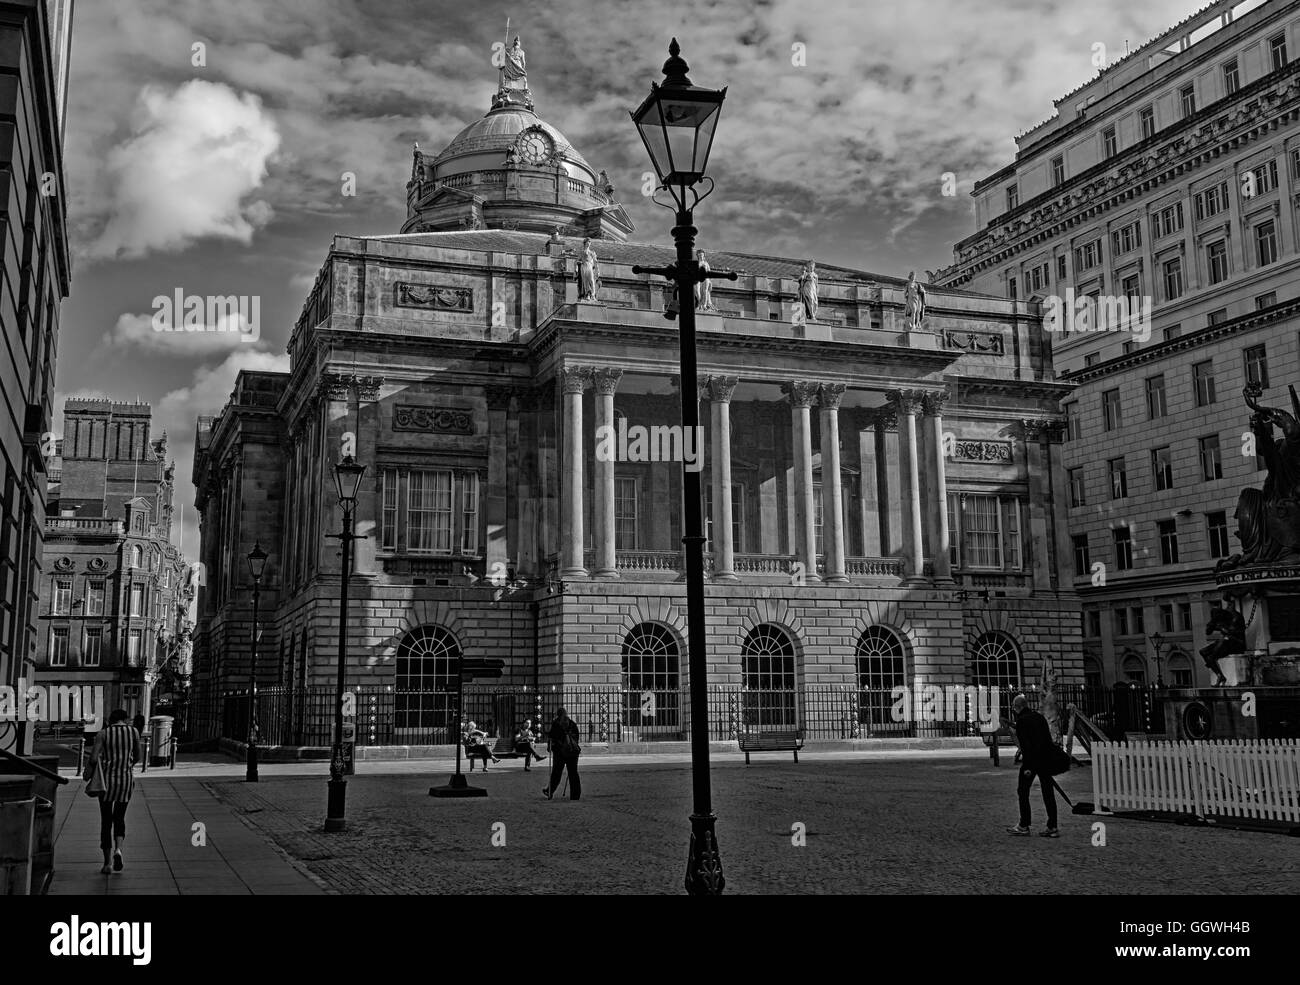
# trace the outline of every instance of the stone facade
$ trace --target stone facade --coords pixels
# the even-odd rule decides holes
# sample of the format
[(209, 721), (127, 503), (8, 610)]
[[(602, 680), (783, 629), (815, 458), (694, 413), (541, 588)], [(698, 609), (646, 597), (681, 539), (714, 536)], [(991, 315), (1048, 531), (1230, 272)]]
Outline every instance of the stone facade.
[(1297, 382), (1300, 250), (1300, 3), (1270, 3), (1233, 18), (1231, 4), (1215, 2), (1057, 101), (1057, 116), (1019, 136), (1016, 161), (975, 185), (977, 232), (955, 246), (955, 263), (936, 277), (941, 284), (1021, 299), (1020, 308), (1045, 315), (1050, 298), (1087, 295), (1110, 302), (1128, 296), (1150, 304), (1149, 316), (1090, 331), (1042, 331), (1061, 379), (1078, 385), (1062, 406), (1071, 423), (1063, 454), (1070, 506), (1061, 516), (1073, 581), (1083, 599), (1086, 660), (1089, 680), (1208, 684), (1214, 678), (1198, 659), (1211, 603), (1219, 599), (1212, 571), (1217, 560), (1235, 552), (1233, 509), (1239, 490), (1263, 479), (1247, 441), (1249, 412), (1240, 396), (1246, 381), (1263, 383), (1263, 404), (1287, 406), (1286, 384)]
[[(265, 627), (257, 673), (262, 684), (331, 686), (338, 661), (341, 517), (331, 470), (347, 454), (368, 467), (358, 498), (346, 645), (347, 684), (410, 691), (454, 685), (454, 655), (504, 659), (502, 684), (679, 692), (686, 684), (681, 458), (699, 449), (706, 511), (710, 682), (788, 693), (792, 716), (812, 728), (818, 711), (801, 703), (810, 689), (878, 690), (915, 681), (1026, 686), (1039, 680), (1049, 656), (1063, 681), (1082, 681), (1078, 608), (1055, 523), (1065, 504), (1059, 471), (1062, 395), (1033, 320), (1011, 301), (932, 289), (924, 323), (905, 322), (905, 280), (822, 263), (817, 320), (793, 318), (804, 261), (710, 250), (710, 267), (737, 271), (738, 280), (714, 282), (711, 309), (697, 315), (700, 379), (685, 383), (702, 403), (702, 437), (681, 435), (676, 327), (665, 282), (631, 268), (671, 262), (672, 248), (627, 242), (619, 229), (582, 228), (600, 262), (597, 298), (579, 300), (577, 236), (529, 230), (534, 203), (523, 193), (515, 212), (491, 211), (487, 230), (423, 212), (424, 233), (335, 239), (290, 340), (288, 374), (243, 372), (224, 411), (200, 420), (195, 472), (208, 580), (201, 593), (195, 653), (198, 678), (209, 697), (248, 681), (248, 606), (237, 572), (255, 541), (270, 553), (262, 596)], [(480, 172), (523, 167), (496, 133), (474, 164)]]

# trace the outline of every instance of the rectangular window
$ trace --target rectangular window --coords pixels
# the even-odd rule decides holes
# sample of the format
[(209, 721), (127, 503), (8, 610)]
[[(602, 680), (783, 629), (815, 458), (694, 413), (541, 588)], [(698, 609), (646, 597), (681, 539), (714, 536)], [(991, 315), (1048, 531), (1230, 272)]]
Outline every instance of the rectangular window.
[(1057, 257), (1057, 279), (1063, 281), (1067, 275), (1067, 263), (1066, 256), (1063, 254)]
[(1129, 527), (1117, 527), (1112, 530), (1112, 534), (1115, 556), (1115, 562), (1117, 570), (1125, 571), (1133, 568), (1132, 544)]
[(1225, 241), (1220, 240), (1208, 245), (1206, 252), (1207, 266), (1210, 284), (1217, 284), (1227, 279), (1229, 273), (1228, 266), (1228, 260)]
[(102, 628), (94, 627), (85, 629), (85, 635), (81, 662), (83, 667), (91, 668), (100, 666), (102, 655), (102, 639), (103, 633)]
[(1228, 317), (1228, 312), (1226, 308), (1221, 308), (1209, 313), (1207, 317), (1207, 324), (1211, 327), (1221, 324), (1227, 321)]
[(1157, 522), (1162, 564), (1169, 565), (1179, 563), (1176, 520), (1170, 519)]
[(105, 581), (89, 581), (86, 586), (86, 616), (96, 616), (104, 614), (105, 594)]
[(1195, 86), (1194, 85), (1188, 85), (1180, 89), (1180, 97), (1181, 109), (1183, 118), (1187, 118), (1195, 114), (1196, 110), (1196, 101)]
[(962, 512), (963, 552), (966, 565), (973, 568), (989, 568), (998, 569), (1002, 567), (998, 501), (996, 496), (966, 495), (964, 499)]
[(824, 554), (824, 547), (823, 532), (824, 528), (823, 511), (823, 487), (820, 481), (813, 482), (814, 544), (815, 553), (819, 555)]
[(1139, 116), (1141, 133), (1144, 140), (1151, 137), (1155, 134), (1156, 130), (1153, 107), (1146, 107), (1140, 111)]
[(407, 530), (408, 550), (417, 553), (452, 553), (452, 472), (445, 470), (411, 470), (408, 477), (407, 516)]
[(1136, 351), (1137, 351), (1139, 343), (1136, 341), (1125, 341), (1122, 346), (1123, 355), (1129, 355)]
[(1240, 79), (1237, 59), (1236, 58), (1222, 64), (1222, 75), (1225, 95), (1230, 95), (1236, 92), (1240, 86)]
[(1288, 62), (1285, 32), (1272, 37), (1269, 41), (1271, 63), (1273, 71), (1278, 71), (1285, 67)]
[(1203, 481), (1214, 481), (1223, 478), (1221, 454), (1218, 434), (1200, 438), (1198, 444), (1203, 477)]
[(1174, 612), (1172, 604), (1161, 604), (1159, 607), (1159, 615), (1161, 628), (1161, 632), (1166, 633), (1174, 632)]
[(1163, 373), (1155, 376), (1147, 378), (1145, 382), (1146, 392), (1146, 400), (1149, 420), (1157, 420), (1167, 416), (1167, 406), (1165, 382)]
[(1163, 329), (1162, 336), (1164, 342), (1168, 342), (1178, 338), (1181, 334), (1181, 326), (1176, 324)]
[(1120, 606), (1112, 610), (1115, 636), (1126, 636), (1130, 634), (1129, 623), (1129, 612), (1127, 607)]
[(478, 512), (479, 494), (479, 477), (477, 473), (469, 472), (462, 475), (461, 492), (461, 554), (476, 556), (479, 552), (478, 546), (479, 534)]
[(1088, 635), (1093, 638), (1097, 638), (1101, 636), (1101, 615), (1100, 610), (1094, 609), (1087, 612)]
[(1228, 557), (1230, 545), (1228, 525), (1226, 511), (1214, 511), (1206, 514), (1210, 558), (1214, 559)]
[(1191, 612), (1192, 608), (1190, 602), (1179, 602), (1178, 609), (1180, 620), (1180, 630), (1185, 631), (1191, 630)]
[(1005, 567), (1017, 571), (1023, 569), (1023, 557), (1021, 547), (1020, 520), (1020, 508), (1018, 499), (1003, 497), (1001, 501), (1001, 518)]
[(1017, 287), (1017, 278), (1014, 276), (1008, 276), (1008, 297), (1015, 300), (1018, 296)]
[(1117, 139), (1116, 128), (1112, 126), (1104, 129), (1102, 134), (1103, 152), (1103, 157), (1108, 158), (1114, 156), (1117, 152)]
[(1152, 450), (1150, 454), (1154, 491), (1164, 491), (1172, 488), (1172, 469), (1171, 452), (1169, 446), (1163, 446)]
[(1173, 235), (1183, 230), (1183, 213), (1182, 202), (1180, 201), (1163, 208), (1152, 216), (1152, 224), (1153, 240), (1158, 240), (1164, 237)]
[(1085, 577), (1090, 574), (1091, 568), (1088, 538), (1086, 534), (1072, 536), (1074, 556), (1074, 572), (1076, 577)]
[(1227, 193), (1227, 185), (1224, 181), (1218, 185), (1212, 186), (1194, 195), (1194, 203), (1197, 221), (1210, 218), (1224, 211), (1227, 207), (1228, 198)]
[(1017, 208), (1019, 204), (1018, 185), (1011, 185), (1006, 190), (1006, 208), (1008, 212)]
[(1196, 406), (1207, 406), (1216, 403), (1215, 380), (1212, 360), (1207, 360), (1193, 365), (1193, 377)]
[(1243, 197), (1248, 198), (1264, 194), (1273, 190), (1278, 187), (1278, 174), (1276, 160), (1270, 160), (1248, 171), (1250, 178), (1242, 182)]
[(1163, 263), (1163, 273), (1166, 300), (1172, 300), (1181, 296), (1184, 289), (1182, 263), (1181, 257), (1176, 257)]
[(1062, 185), (1065, 181), (1065, 169), (1063, 156), (1058, 156), (1051, 159), (1052, 183), (1054, 187)]
[(69, 629), (65, 627), (52, 627), (50, 632), (49, 667), (67, 667), (69, 644)]
[(1112, 234), (1112, 241), (1113, 253), (1118, 256), (1133, 251), (1141, 246), (1141, 223), (1135, 220), (1115, 230)]
[(633, 477), (617, 477), (615, 481), (615, 536), (616, 550), (639, 550), (638, 535), (638, 497), (637, 480)]
[(1278, 257), (1278, 250), (1276, 228), (1274, 220), (1267, 220), (1256, 225), (1254, 231), (1255, 235), (1256, 255), (1257, 265), (1262, 266), (1274, 263)]
[(72, 586), (71, 580), (57, 580), (54, 585), (51, 613), (53, 615), (68, 615), (70, 611)]
[(1131, 611), (1131, 624), (1135, 634), (1140, 635), (1145, 634), (1144, 611), (1141, 607), (1134, 607)]
[(1120, 390), (1117, 388), (1103, 392), (1102, 397), (1104, 427), (1107, 432), (1115, 430), (1122, 426), (1122, 418), (1120, 394)]
[(129, 615), (135, 617), (144, 615), (144, 585), (136, 584), (130, 587)]
[(382, 505), (380, 545), (382, 550), (396, 550), (397, 546), (398, 507), (399, 499), (399, 471), (395, 468), (384, 468), (382, 472)]
[(1269, 292), (1255, 297), (1255, 307), (1257, 311), (1261, 311), (1276, 305), (1277, 299), (1276, 292)]
[(1245, 374), (1248, 382), (1257, 384), (1266, 390), (1269, 386), (1266, 347), (1265, 343), (1245, 348), (1244, 355)]
[(1081, 419), (1079, 414), (1077, 401), (1072, 401), (1064, 405), (1067, 427), (1067, 440), (1072, 441), (1081, 439)]
[(1111, 499), (1120, 499), (1128, 496), (1125, 461), (1123, 457), (1108, 460), (1108, 472), (1111, 494)]
[(1100, 261), (1100, 240), (1098, 239), (1075, 248), (1075, 263), (1076, 273), (1080, 273), (1097, 266)]
[(950, 535), (950, 566), (955, 570), (961, 567), (960, 552), (960, 521), (958, 511), (958, 494), (950, 492), (947, 497), (947, 510)]
[(1089, 367), (1094, 366), (1100, 363), (1101, 355), (1097, 352), (1093, 352), (1085, 355), (1085, 367)]
[(1290, 154), (1291, 164), (1292, 178), (1300, 178), (1300, 145), (1291, 150)]
[(127, 658), (128, 666), (138, 666), (141, 658), (142, 646), (142, 631), (138, 629), (132, 629), (128, 635)]

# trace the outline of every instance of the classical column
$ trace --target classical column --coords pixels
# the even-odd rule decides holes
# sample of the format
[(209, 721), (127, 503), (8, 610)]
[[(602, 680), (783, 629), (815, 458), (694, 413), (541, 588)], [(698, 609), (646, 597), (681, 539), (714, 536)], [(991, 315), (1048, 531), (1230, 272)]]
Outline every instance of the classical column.
[(805, 578), (810, 582), (817, 578), (817, 566), (812, 464), (810, 407), (818, 392), (818, 384), (793, 380), (782, 387), (791, 405), (794, 458), (793, 476), (794, 480), (795, 550), (797, 561), (802, 564)]
[(888, 395), (896, 410), (899, 423), (899, 436), (903, 505), (903, 539), (909, 568), (905, 583), (916, 584), (924, 581), (922, 523), (916, 415), (920, 408), (921, 390), (893, 390)]
[(595, 472), (596, 576), (610, 578), (618, 577), (616, 550), (615, 517), (615, 458), (616, 438), (612, 437), (614, 432), (614, 394), (622, 374), (622, 369), (603, 367), (594, 370), (593, 379), (596, 392), (596, 414), (597, 434), (607, 436), (603, 442), (598, 442), (597, 448), (605, 447), (610, 453), (596, 456)]
[(1020, 421), (1026, 452), (1026, 465), (1029, 490), (1029, 528), (1021, 532), (1019, 545), (1022, 559), (1031, 568), (1032, 586), (1035, 590), (1047, 590), (1051, 587), (1052, 575), (1049, 555), (1045, 548), (1048, 543), (1046, 503), (1048, 496), (1048, 477), (1044, 466), (1043, 443), (1051, 421), (1046, 419), (1028, 419)]
[(582, 407), (583, 393), (591, 383), (592, 371), (590, 367), (567, 367), (559, 370), (564, 406), (561, 496), (561, 539), (560, 578), (586, 577), (587, 573), (584, 563), (583, 497), (583, 412)]
[(738, 381), (738, 376), (711, 376), (709, 380), (712, 432), (711, 437), (712, 463), (713, 516), (712, 523), (713, 578), (722, 581), (736, 581), (737, 577), (734, 571), (733, 506), (731, 495), (732, 484), (730, 451), (731, 431), (729, 405)]
[(845, 568), (845, 548), (842, 503), (843, 499), (838, 415), (840, 403), (846, 388), (844, 384), (822, 384), (820, 388), (823, 538), (826, 561), (825, 578), (827, 582), (840, 583), (848, 581)]
[(950, 398), (946, 389), (925, 394), (923, 400), (924, 413), (929, 424), (929, 440), (926, 447), (931, 457), (930, 468), (930, 483), (933, 499), (930, 505), (933, 537), (932, 550), (935, 581), (941, 583), (953, 582), (950, 554), (950, 532), (948, 520), (946, 478), (945, 447), (942, 418), (943, 405)]

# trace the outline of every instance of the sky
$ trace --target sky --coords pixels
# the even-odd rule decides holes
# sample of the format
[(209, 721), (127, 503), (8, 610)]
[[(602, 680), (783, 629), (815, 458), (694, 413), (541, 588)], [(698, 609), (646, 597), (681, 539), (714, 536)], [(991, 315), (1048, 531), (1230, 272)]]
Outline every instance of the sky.
[[(287, 339), (334, 235), (390, 234), (401, 230), (413, 141), (432, 154), (487, 111), (497, 83), (492, 46), (520, 34), (537, 112), (612, 181), (643, 242), (669, 243), (669, 215), (640, 194), (649, 160), (628, 115), (660, 76), (669, 38), (677, 36), (696, 85), (729, 87), (709, 166), (717, 191), (695, 211), (701, 248), (806, 258), (902, 277), (951, 264), (953, 243), (974, 231), (971, 186), (1015, 157), (1015, 136), (1054, 115), (1053, 101), (1094, 76), (1095, 43), (1117, 56), (1162, 32), (1202, 6), (1185, 0), (998, 0), (866, 0), (544, 0), (278, 0), (79, 0), (75, 10), (65, 150), (73, 272), (71, 297), (63, 304), (56, 383), (56, 432), (67, 396), (90, 395), (152, 402), (155, 436), (166, 430), (177, 471), (178, 542), (192, 558), (199, 542), (190, 480), (196, 416), (219, 414), (241, 369), (288, 370)], [(257, 298), (257, 329), (236, 315), (204, 312), (210, 332), (175, 331), (155, 299), (184, 294)], [(957, 196), (940, 194), (945, 172), (957, 176)]]

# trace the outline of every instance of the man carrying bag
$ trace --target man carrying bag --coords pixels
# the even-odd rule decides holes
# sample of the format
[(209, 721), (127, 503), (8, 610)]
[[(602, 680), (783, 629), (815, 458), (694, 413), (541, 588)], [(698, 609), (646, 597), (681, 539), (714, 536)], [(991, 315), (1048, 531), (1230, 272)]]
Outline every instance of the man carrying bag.
[(554, 791), (560, 784), (562, 774), (567, 770), (567, 776), (570, 789), (570, 799), (576, 801), (580, 799), (581, 785), (578, 773), (578, 758), (581, 752), (578, 726), (569, 718), (565, 709), (561, 708), (549, 731), (549, 735), (552, 763), (550, 782), (543, 789), (543, 794), (548, 800), (553, 798)]
[(1047, 815), (1047, 826), (1039, 835), (1048, 838), (1059, 838), (1053, 776), (1069, 768), (1069, 756), (1053, 742), (1047, 721), (1041, 714), (1028, 708), (1028, 700), (1021, 694), (1013, 698), (1012, 709), (1017, 740), (1021, 751), (1021, 762), (1018, 781), (1019, 824), (1007, 829), (1011, 835), (1029, 836), (1031, 817), (1029, 795), (1034, 779), (1038, 778)]

